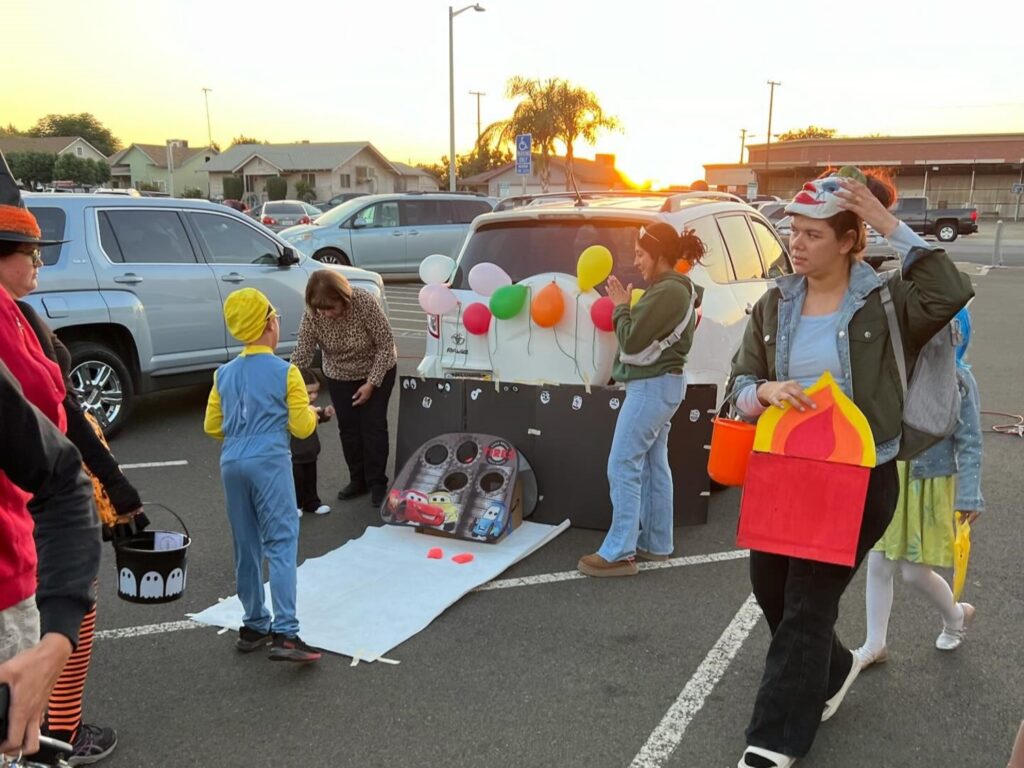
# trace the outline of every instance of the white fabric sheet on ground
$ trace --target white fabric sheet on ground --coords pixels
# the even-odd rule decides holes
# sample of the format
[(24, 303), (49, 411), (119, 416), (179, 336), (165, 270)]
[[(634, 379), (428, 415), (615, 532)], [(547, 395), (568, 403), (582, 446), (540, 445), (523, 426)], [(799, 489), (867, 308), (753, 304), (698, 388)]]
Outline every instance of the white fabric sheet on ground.
[[(362, 660), (375, 660), (420, 631), (463, 595), (492, 579), (554, 538), (570, 526), (568, 519), (558, 526), (525, 522), (499, 544), (485, 544), (418, 534), (413, 528), (394, 526), (370, 527), (358, 538), (320, 557), (306, 560), (297, 570), (297, 609), (302, 639), (313, 646)], [(243, 608), (236, 595), (190, 617), (197, 622), (238, 630), (242, 625)], [(475, 559), (465, 564), (457, 564), (450, 558), (461, 553), (471, 553)], [(443, 549), (443, 559), (429, 559), (426, 554), (434, 547)], [(268, 610), (271, 606), (268, 584), (265, 588)]]

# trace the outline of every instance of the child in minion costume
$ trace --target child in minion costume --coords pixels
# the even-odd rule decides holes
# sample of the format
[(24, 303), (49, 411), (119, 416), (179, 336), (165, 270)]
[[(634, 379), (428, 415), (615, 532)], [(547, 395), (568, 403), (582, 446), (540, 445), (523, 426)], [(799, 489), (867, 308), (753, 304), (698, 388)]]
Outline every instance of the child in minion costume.
[[(298, 635), (299, 625), (296, 613), (296, 583), (298, 532), (289, 435), (305, 439), (315, 430), (319, 414), (311, 405), (299, 369), (274, 354), (280, 335), (279, 315), (264, 294), (254, 288), (247, 288), (229, 294), (223, 308), (228, 331), (246, 346), (237, 358), (217, 369), (208, 401), (204, 427), (208, 435), (223, 440), (221, 470), (234, 546), (237, 591), (245, 612), (236, 647), (243, 652), (252, 652), (271, 645), (270, 658), (276, 661), (311, 662), (320, 658), (320, 653), (303, 642)], [(262, 559), (268, 560), (273, 619), (266, 609), (262, 579)]]

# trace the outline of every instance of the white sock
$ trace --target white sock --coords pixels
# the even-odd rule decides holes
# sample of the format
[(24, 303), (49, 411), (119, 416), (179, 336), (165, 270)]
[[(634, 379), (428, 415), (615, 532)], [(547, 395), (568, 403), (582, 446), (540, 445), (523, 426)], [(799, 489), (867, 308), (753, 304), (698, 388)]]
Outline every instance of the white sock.
[(888, 625), (893, 601), (893, 580), (899, 562), (887, 559), (882, 551), (870, 551), (868, 555), (866, 602), (867, 636), (863, 647), (871, 654), (877, 653), (886, 646)]
[(926, 565), (903, 561), (901, 565), (902, 576), (905, 582), (911, 584), (926, 596), (935, 606), (942, 616), (944, 624), (947, 629), (960, 630), (963, 626), (964, 614), (961, 606), (954, 601), (952, 591), (946, 580)]

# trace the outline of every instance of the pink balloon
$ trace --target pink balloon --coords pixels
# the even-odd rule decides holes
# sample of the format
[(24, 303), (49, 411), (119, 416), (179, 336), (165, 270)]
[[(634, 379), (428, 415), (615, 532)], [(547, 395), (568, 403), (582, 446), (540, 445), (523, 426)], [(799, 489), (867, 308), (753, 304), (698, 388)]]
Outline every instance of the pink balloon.
[(469, 272), (468, 281), (472, 290), (481, 296), (490, 297), (498, 288), (513, 284), (510, 276), (502, 269), (493, 263), (481, 262), (474, 266)]
[(463, 322), (468, 332), (475, 335), (483, 335), (487, 333), (491, 324), (492, 315), (488, 307), (481, 303), (476, 302), (469, 305), (465, 310), (463, 314)]
[(448, 286), (441, 284), (430, 284), (423, 287), (419, 293), (419, 302), (424, 311), (429, 315), (443, 315), (455, 309), (458, 304), (458, 299)]
[(592, 304), (590, 311), (592, 321), (599, 330), (610, 332), (614, 330), (613, 315), (615, 305), (609, 297), (605, 296), (600, 298)]

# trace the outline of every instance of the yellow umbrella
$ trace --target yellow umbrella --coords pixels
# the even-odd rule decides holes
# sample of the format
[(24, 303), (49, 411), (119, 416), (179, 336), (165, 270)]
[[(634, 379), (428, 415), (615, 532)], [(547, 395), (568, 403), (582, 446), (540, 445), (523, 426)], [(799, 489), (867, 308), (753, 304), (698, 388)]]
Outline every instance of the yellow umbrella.
[(971, 549), (970, 530), (970, 523), (965, 520), (961, 521), (961, 516), (958, 511), (954, 516), (955, 527), (953, 588), (954, 600), (959, 602), (965, 583)]

